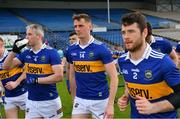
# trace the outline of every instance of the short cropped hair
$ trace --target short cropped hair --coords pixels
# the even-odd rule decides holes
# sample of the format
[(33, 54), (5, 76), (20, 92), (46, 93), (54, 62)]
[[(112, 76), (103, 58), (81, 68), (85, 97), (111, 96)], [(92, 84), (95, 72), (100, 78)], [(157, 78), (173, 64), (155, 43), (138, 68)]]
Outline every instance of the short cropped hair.
[(74, 31), (70, 33), (69, 36), (70, 37), (74, 35), (77, 35), (76, 32), (75, 33)]
[(123, 24), (125, 26), (132, 25), (133, 23), (137, 23), (139, 28), (142, 33), (144, 29), (147, 28), (147, 24), (146, 19), (144, 15), (138, 12), (133, 12), (131, 13), (125, 14), (121, 19), (121, 24)]
[(31, 24), (27, 26), (26, 29), (26, 30), (31, 29), (33, 30), (36, 35), (40, 35), (39, 34), (43, 36), (44, 38), (44, 30), (42, 26), (38, 24)]
[(77, 14), (73, 15), (72, 19), (74, 20), (72, 21), (76, 20), (80, 21), (80, 19), (83, 19), (87, 22), (91, 22), (91, 18), (88, 14), (80, 13), (82, 14)]

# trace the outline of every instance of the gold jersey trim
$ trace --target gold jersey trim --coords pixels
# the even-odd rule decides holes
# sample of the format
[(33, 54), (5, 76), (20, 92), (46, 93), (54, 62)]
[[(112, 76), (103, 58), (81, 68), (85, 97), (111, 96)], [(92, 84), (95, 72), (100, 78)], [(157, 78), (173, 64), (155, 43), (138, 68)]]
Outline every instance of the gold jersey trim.
[(26, 73), (31, 74), (52, 74), (53, 72), (52, 68), (50, 64), (37, 64), (25, 63), (25, 69)]
[(152, 84), (138, 84), (126, 82), (127, 87), (130, 95), (132, 98), (135, 98), (136, 95), (138, 95), (142, 97), (144, 97), (149, 100), (153, 100), (158, 99), (164, 96), (166, 96), (172, 93), (173, 93), (173, 92), (172, 88), (169, 87), (165, 81), (161, 81), (163, 82)]
[(73, 62), (74, 66), (76, 72), (87, 73), (93, 73), (105, 71), (105, 68), (103, 63), (101, 62), (103, 61), (75, 61)]

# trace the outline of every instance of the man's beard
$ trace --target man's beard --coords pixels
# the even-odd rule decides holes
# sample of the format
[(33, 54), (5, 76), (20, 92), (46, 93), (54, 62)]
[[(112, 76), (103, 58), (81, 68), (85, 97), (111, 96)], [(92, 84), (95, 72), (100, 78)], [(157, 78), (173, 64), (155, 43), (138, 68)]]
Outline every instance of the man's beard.
[(139, 48), (140, 50), (143, 44), (142, 40), (140, 43), (139, 41), (137, 45), (136, 43), (135, 46), (129, 49), (126, 49), (131, 52), (135, 52), (139, 50)]

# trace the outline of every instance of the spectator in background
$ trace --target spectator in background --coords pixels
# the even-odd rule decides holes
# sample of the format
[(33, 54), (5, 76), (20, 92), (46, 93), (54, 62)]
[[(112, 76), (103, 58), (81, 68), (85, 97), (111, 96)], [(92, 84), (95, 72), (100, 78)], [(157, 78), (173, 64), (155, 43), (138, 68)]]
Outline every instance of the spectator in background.
[(180, 74), (176, 67), (174, 63), (169, 57), (169, 56), (162, 53), (156, 51), (152, 49), (145, 39), (148, 33), (145, 17), (140, 13), (135, 12), (126, 14), (122, 17), (121, 22), (122, 23), (121, 28), (122, 35), (126, 49), (129, 51), (123, 55), (118, 59), (118, 63), (124, 78), (125, 82), (125, 90), (124, 95), (121, 96), (118, 101), (118, 105), (121, 111), (125, 110), (127, 106), (129, 101), (131, 105), (131, 118), (178, 118), (177, 110), (180, 106)]
[(115, 60), (119, 58), (122, 54), (124, 54), (125, 51), (124, 50), (121, 46), (117, 45), (115, 45), (111, 52), (112, 54), (113, 59)]
[(69, 35), (69, 44), (72, 45), (78, 41), (78, 38), (76, 32), (71, 32)]
[(6, 118), (11, 119), (9, 118), (18, 119), (18, 114), (19, 110), (25, 110), (26, 104), (25, 106), (27, 99), (27, 88), (25, 86), (25, 81), (19, 82), (16, 83), (16, 87), (12, 89), (11, 86), (13, 82), (18, 81), (19, 78), (21, 78), (22, 72), (23, 71), (22, 67), (17, 67), (12, 69), (8, 71), (7, 70), (3, 70), (2, 65), (4, 61), (8, 54), (8, 52), (5, 48), (4, 46), (4, 42), (2, 38), (0, 36), (0, 79), (5, 90), (5, 101), (6, 103), (4, 105), (5, 110)]
[[(44, 31), (41, 25), (35, 24), (31, 24), (26, 27), (26, 37), (28, 40), (28, 44), (31, 48), (20, 53), (21, 49), (27, 45), (21, 44), (23, 45), (17, 46), (17, 43), (21, 42), (18, 40), (16, 40), (13, 46), (12, 53), (11, 51), (5, 60), (3, 66), (4, 69), (10, 69), (14, 67), (16, 67), (22, 64), (26, 65), (25, 66), (26, 76), (26, 81), (28, 88), (28, 99), (26, 103), (26, 118), (28, 119), (41, 118), (53, 118), (57, 119), (63, 116), (61, 102), (56, 87), (56, 83), (62, 80), (63, 80), (63, 66), (61, 65), (61, 61), (57, 51), (53, 48), (44, 44), (43, 43), (44, 35)], [(16, 54), (20, 54), (17, 56), (16, 58)]]
[(147, 21), (147, 25), (148, 33), (146, 39), (146, 40), (150, 45), (151, 47), (157, 51), (161, 52), (165, 54), (168, 54), (173, 61), (177, 66), (178, 60), (176, 53), (172, 47), (172, 46), (168, 40), (168, 39), (162, 37), (154, 36), (153, 36), (152, 32), (152, 28), (150, 23), (148, 22)]
[[(106, 46), (102, 43), (94, 38), (90, 33), (92, 29), (92, 24), (90, 16), (86, 14), (78, 14), (73, 16), (74, 25), (75, 31), (78, 37), (78, 42), (70, 46), (67, 51), (67, 60), (70, 64), (70, 78), (71, 94), (74, 101), (72, 113), (72, 119), (77, 118), (75, 119), (86, 118), (90, 118), (92, 113), (92, 117), (99, 119), (107, 118), (109, 119), (113, 119), (114, 113), (114, 101), (118, 84), (118, 80), (116, 68), (114, 63), (110, 52)], [(106, 71), (110, 78), (110, 92), (109, 90), (105, 72)]]
[(177, 67), (180, 71), (180, 44), (177, 44), (176, 49), (175, 49), (178, 59)]

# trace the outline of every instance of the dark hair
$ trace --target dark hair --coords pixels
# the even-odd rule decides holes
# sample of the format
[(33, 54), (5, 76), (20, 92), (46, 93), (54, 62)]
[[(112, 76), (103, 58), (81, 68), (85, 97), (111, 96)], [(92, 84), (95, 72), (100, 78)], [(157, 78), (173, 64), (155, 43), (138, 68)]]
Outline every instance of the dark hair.
[(91, 18), (88, 14), (80, 13), (82, 14), (77, 14), (73, 15), (72, 19), (74, 20), (72, 21), (76, 20), (80, 21), (80, 19), (83, 19), (87, 22), (91, 22)]
[(148, 32), (147, 36), (153, 35), (152, 34), (152, 28), (150, 22), (147, 22), (147, 26)]
[(121, 24), (125, 25), (123, 26), (132, 25), (133, 23), (137, 23), (139, 28), (140, 28), (140, 31), (143, 32), (143, 31), (147, 26), (147, 24), (146, 19), (144, 15), (138, 12), (132, 12), (134, 13), (129, 13), (124, 15), (121, 19)]
[(74, 31), (70, 33), (69, 36), (70, 37), (74, 35), (77, 35), (76, 32), (75, 33)]
[(2, 37), (0, 37), (0, 42), (1, 40), (4, 44), (4, 41)]

